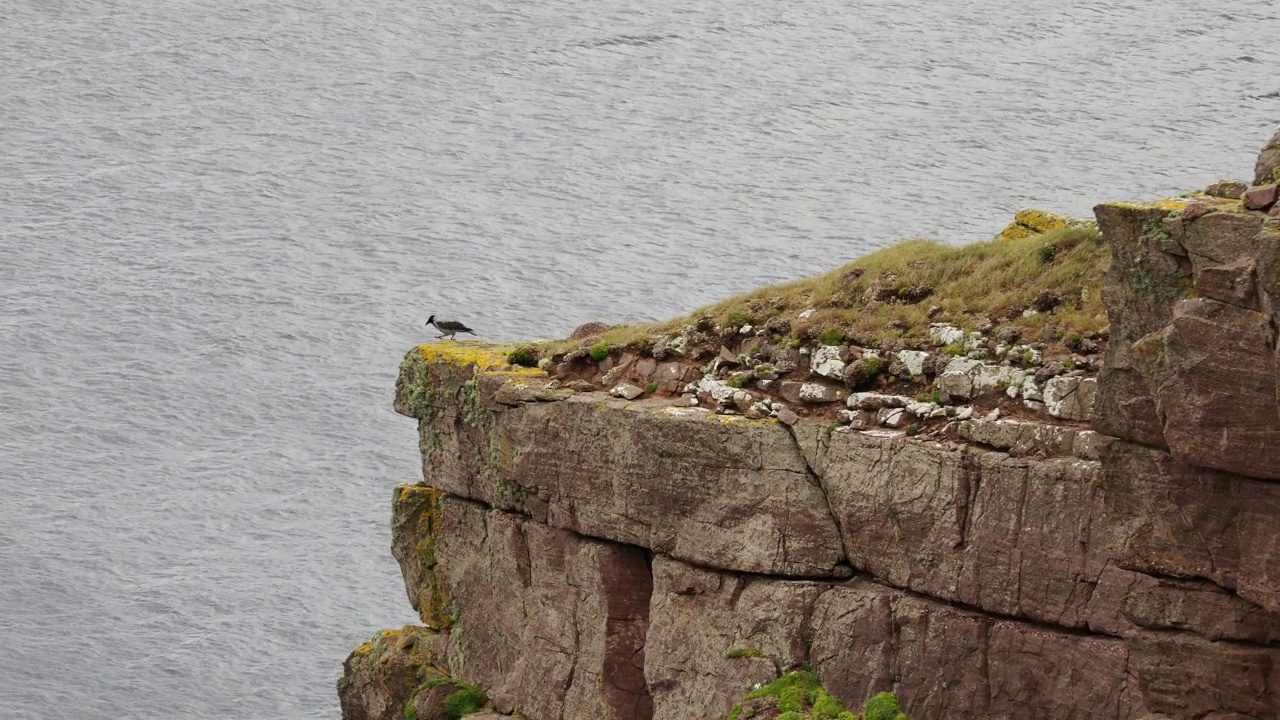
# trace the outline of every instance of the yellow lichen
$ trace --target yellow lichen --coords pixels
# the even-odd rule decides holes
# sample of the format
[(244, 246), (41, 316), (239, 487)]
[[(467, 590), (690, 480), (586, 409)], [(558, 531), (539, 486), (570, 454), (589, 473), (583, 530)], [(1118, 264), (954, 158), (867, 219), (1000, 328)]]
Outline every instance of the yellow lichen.
[(1053, 230), (1082, 225), (1086, 222), (1061, 215), (1037, 209), (1024, 209), (1017, 212), (1013, 221), (996, 236), (998, 240), (1006, 242), (1014, 241), (1042, 234)]
[(441, 529), (441, 506), (446, 494), (441, 490), (424, 485), (401, 485), (396, 487), (393, 500), (393, 537), (405, 529), (405, 524), (414, 523), (408, 530), (414, 534), (413, 546), (421, 568), (420, 584), (417, 590), (417, 609), (422, 622), (432, 629), (441, 630), (447, 629), (452, 623), (452, 617), (447, 608), (449, 601), (448, 592), (438, 568), (435, 556), (435, 548)]
[(537, 368), (510, 365), (507, 360), (508, 355), (514, 347), (477, 342), (464, 342), (450, 341), (437, 343), (425, 343), (418, 346), (417, 351), (423, 359), (430, 363), (443, 363), (461, 367), (472, 366), (477, 373), (510, 375), (517, 376), (539, 376), (545, 374)]

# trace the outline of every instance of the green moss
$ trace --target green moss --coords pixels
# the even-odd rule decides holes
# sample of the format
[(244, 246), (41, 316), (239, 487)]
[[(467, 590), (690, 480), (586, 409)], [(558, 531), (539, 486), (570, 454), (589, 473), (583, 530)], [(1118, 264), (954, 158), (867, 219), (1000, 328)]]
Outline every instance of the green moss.
[(599, 342), (591, 347), (589, 350), (590, 357), (597, 363), (602, 361), (610, 355), (610, 346), (604, 342)]
[(443, 707), (451, 720), (458, 720), (465, 715), (476, 712), (482, 708), (488, 699), (487, 695), (484, 690), (472, 685), (455, 681), (461, 688), (449, 695), (443, 702)]
[[(807, 671), (800, 670), (785, 674), (774, 681), (748, 693), (743, 702), (735, 705), (728, 715), (729, 720), (746, 720), (754, 715), (754, 708), (749, 706), (751, 701), (761, 698), (775, 698), (779, 714), (776, 720), (859, 720), (857, 715), (845, 708), (841, 701), (828, 693), (816, 676)], [(872, 698), (867, 704), (865, 720), (907, 720), (892, 693), (882, 693)]]
[(757, 647), (734, 647), (729, 650), (725, 656), (729, 659), (762, 657), (762, 653)]
[(844, 331), (838, 327), (828, 327), (823, 330), (819, 336), (819, 341), (822, 345), (831, 346), (841, 345), (845, 339)]
[(654, 394), (657, 390), (658, 386), (656, 382), (649, 382), (645, 388), (645, 392), (650, 395)]
[(913, 423), (907, 426), (905, 433), (908, 436), (914, 436), (918, 435), (922, 431), (922, 427), (918, 424)]
[(952, 343), (947, 345), (944, 349), (945, 354), (952, 356), (960, 356), (965, 354), (965, 348), (960, 344), (956, 343)]
[(906, 716), (903, 712), (895, 695), (889, 692), (881, 692), (867, 701), (864, 709), (863, 720), (906, 720)]
[(511, 365), (527, 367), (537, 367), (539, 359), (539, 351), (535, 346), (523, 345), (515, 348), (507, 355), (507, 360)]
[(745, 383), (745, 376), (740, 374), (736, 374), (729, 377), (726, 381), (726, 385), (735, 388), (742, 388)]

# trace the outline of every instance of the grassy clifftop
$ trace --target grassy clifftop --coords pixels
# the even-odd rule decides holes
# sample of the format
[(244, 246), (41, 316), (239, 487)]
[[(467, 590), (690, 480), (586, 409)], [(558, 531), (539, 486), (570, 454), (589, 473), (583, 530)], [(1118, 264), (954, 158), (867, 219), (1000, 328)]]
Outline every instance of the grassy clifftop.
[[(677, 333), (683, 325), (714, 325), (725, 329), (764, 328), (780, 340), (789, 338), (797, 345), (849, 343), (873, 348), (889, 340), (899, 340), (909, 346), (927, 341), (930, 322), (945, 322), (965, 329), (1004, 324), (1017, 329), (1022, 337), (1041, 337), (1051, 325), (1056, 343), (1074, 335), (1093, 334), (1108, 324), (1099, 289), (1111, 255), (1094, 225), (1078, 224), (1012, 240), (997, 240), (956, 247), (919, 239), (905, 241), (851, 262), (819, 276), (766, 287), (696, 310), (685, 316), (659, 323), (613, 327), (596, 340), (617, 347), (644, 343), (646, 338)], [(549, 352), (569, 350), (581, 345), (576, 339), (547, 343)]]

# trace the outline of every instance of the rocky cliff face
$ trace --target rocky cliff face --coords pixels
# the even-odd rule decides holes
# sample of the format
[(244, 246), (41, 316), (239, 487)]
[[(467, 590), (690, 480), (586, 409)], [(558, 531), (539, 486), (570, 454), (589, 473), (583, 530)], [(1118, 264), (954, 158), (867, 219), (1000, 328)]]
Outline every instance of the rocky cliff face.
[[(1096, 208), (1097, 222), (1114, 255), (1104, 288), (1111, 330), (1093, 401), (1093, 378), (1073, 376), (1074, 411), (1050, 414), (1041, 399), (1024, 401), (1038, 411), (1015, 418), (918, 408), (921, 419), (938, 418), (927, 432), (828, 421), (833, 413), (780, 414), (767, 401), (756, 419), (673, 405), (669, 398), (620, 399), (583, 382), (572, 391), (481, 346), (451, 343), (422, 346), (405, 357), (395, 409), (418, 420), (424, 483), (398, 488), (393, 506), (393, 551), (425, 628), (406, 629), (353, 653), (340, 688), (346, 718), (400, 717), (415, 685), (447, 675), (486, 689), (494, 710), (540, 720), (672, 720), (722, 718), (750, 690), (793, 668), (810, 668), (832, 695), (851, 705), (889, 689), (912, 718), (1280, 718), (1280, 355), (1280, 224), (1249, 204), (1244, 186), (1230, 198), (1204, 194), (1150, 204), (1108, 203)], [(993, 391), (1014, 399), (1030, 380), (1007, 371)], [(648, 372), (675, 388), (697, 378), (653, 367)], [(932, 383), (941, 393), (953, 379), (941, 366)], [(799, 400), (817, 409), (843, 395)], [(818, 374), (814, 357), (797, 369)]]

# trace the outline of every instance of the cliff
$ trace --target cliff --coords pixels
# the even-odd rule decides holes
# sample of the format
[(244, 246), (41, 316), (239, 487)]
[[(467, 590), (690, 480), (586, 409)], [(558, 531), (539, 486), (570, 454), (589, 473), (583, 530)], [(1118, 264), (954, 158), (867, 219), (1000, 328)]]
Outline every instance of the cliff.
[(405, 356), (394, 407), (418, 422), (424, 482), (396, 488), (391, 546), (423, 626), (384, 632), (349, 656), (339, 688), (345, 718), (454, 717), (478, 708), (540, 720), (848, 717), (870, 697), (865, 717), (943, 718), (1280, 718), (1280, 374), (1276, 339), (1280, 314), (1280, 223), (1271, 146), (1260, 156), (1255, 187), (1224, 182), (1188, 196), (1149, 203), (1105, 203), (1095, 208), (1096, 225), (1021, 220), (1002, 240), (957, 252), (919, 245), (848, 266), (817, 282), (772, 288), (672, 323), (642, 328), (589, 328), (573, 341), (506, 348), (450, 341), (420, 346)]

